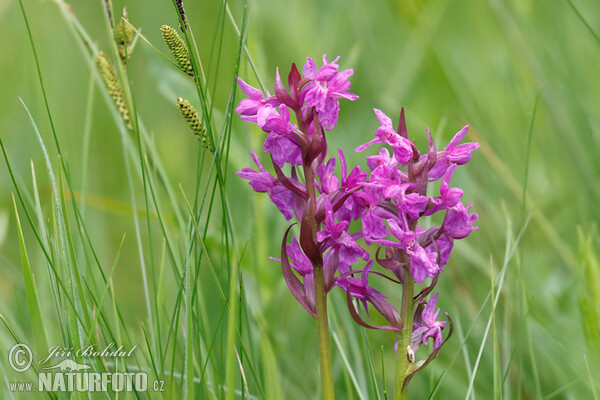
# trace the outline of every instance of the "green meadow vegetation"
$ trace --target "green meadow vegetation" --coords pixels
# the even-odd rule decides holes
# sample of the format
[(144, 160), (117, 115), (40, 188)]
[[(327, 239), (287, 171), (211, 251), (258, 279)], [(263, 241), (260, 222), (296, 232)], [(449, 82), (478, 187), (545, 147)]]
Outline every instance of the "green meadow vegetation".
[[(395, 118), (405, 106), (409, 136), (424, 150), (428, 125), (440, 149), (465, 123), (470, 125), (468, 140), (482, 143), (471, 161), (455, 175), (453, 183), (464, 190), (464, 203), (473, 202), (479, 228), (458, 244), (438, 284), (438, 306), (454, 320), (454, 334), (433, 363), (410, 383), (411, 399), (600, 399), (600, 63), (600, 3), (593, 0), (420, 0), (185, 1), (188, 29), (182, 32), (176, 1), (113, 0), (109, 20), (104, 1), (2, 0), (0, 4), (0, 325), (0, 399), (56, 398), (319, 399), (320, 385), (316, 324), (289, 292), (276, 261), (287, 225), (266, 196), (258, 196), (235, 173), (251, 163), (250, 149), (260, 154), (265, 132), (240, 120), (234, 109), (244, 95), (236, 85), (238, 76), (258, 88), (272, 88), (277, 66), (286, 75), (293, 61), (300, 67), (308, 57), (339, 56), (341, 69), (353, 68), (352, 91), (361, 97), (355, 102), (342, 102), (338, 126), (328, 137), (330, 154), (342, 147), (350, 163), (365, 166), (364, 155), (351, 150), (370, 139), (378, 125), (371, 108), (377, 107)], [(335, 388), (338, 399), (392, 399), (394, 377), (394, 334), (359, 328), (348, 314), (344, 292), (334, 290), (328, 298)], [(34, 381), (50, 346), (104, 348), (110, 343), (133, 350), (131, 357), (72, 357), (96, 371), (147, 371), (150, 380), (164, 380), (164, 393), (18, 393), (10, 391), (10, 382)], [(173, 27), (189, 51), (193, 67), (181, 67), (163, 40), (162, 24)], [(9, 351), (15, 343), (27, 343), (34, 353), (30, 370), (19, 374), (9, 364)], [(114, 72), (113, 86), (105, 84), (107, 64), (97, 63), (99, 51), (104, 52)], [(192, 131), (182, 113), (190, 120), (188, 104), (197, 111), (202, 127)], [(123, 7), (127, 7), (127, 23), (121, 19)], [(131, 26), (131, 42), (123, 44)]]

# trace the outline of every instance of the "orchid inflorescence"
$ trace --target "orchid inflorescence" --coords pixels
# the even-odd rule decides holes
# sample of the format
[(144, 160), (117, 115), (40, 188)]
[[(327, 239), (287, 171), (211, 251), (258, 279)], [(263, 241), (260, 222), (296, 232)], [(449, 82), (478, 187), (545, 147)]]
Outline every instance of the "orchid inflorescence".
[[(448, 322), (438, 320), (437, 293), (428, 301), (424, 300), (436, 285), (440, 273), (448, 262), (454, 241), (469, 235), (477, 218), (462, 202), (463, 190), (449, 186), (457, 165), (468, 163), (478, 143), (461, 143), (469, 127), (462, 128), (442, 151), (438, 151), (427, 128), (428, 151), (422, 155), (408, 136), (403, 109), (396, 130), (388, 116), (378, 109), (373, 109), (380, 124), (373, 140), (356, 148), (359, 153), (376, 144), (388, 145), (392, 152), (382, 147), (377, 154), (365, 157), (370, 173), (357, 166), (349, 169), (342, 149), (336, 151), (342, 171), (339, 177), (335, 174), (336, 158), (327, 159), (327, 144), (325, 132), (333, 129), (338, 121), (340, 99), (355, 100), (359, 97), (349, 92), (352, 69), (340, 70), (337, 58), (330, 62), (325, 54), (320, 69), (310, 56), (300, 73), (294, 63), (290, 70), (287, 90), (276, 70), (274, 94), (262, 92), (238, 78), (239, 86), (248, 97), (242, 100), (236, 110), (244, 121), (255, 123), (268, 134), (263, 150), (271, 156), (275, 176), (264, 168), (254, 151), (251, 155), (258, 169), (244, 168), (237, 175), (248, 180), (255, 192), (266, 193), (287, 220), (296, 219), (300, 224), (299, 238), (293, 236), (288, 244), (289, 227), (283, 237), (280, 262), (285, 280), (292, 294), (313, 317), (326, 320), (318, 329), (327, 328), (326, 306), (318, 304), (336, 285), (345, 291), (351, 317), (363, 327), (397, 332), (398, 363), (397, 368), (396, 395), (403, 396), (405, 386), (415, 373), (436, 357), (443, 343), (442, 332)], [(402, 303), (399, 309), (390, 303), (387, 297), (369, 284), (372, 274), (402, 285)], [(385, 318), (387, 325), (377, 326), (366, 323), (355, 306), (354, 300), (361, 301), (368, 315), (368, 304)], [(430, 338), (434, 340), (432, 350), (427, 359), (415, 362), (415, 354), (421, 344), (427, 344)], [(423, 219), (443, 212), (443, 220), (439, 226), (427, 227)], [(441, 179), (438, 196), (428, 196), (428, 185)], [(431, 277), (431, 282), (415, 295), (414, 284), (423, 284)], [(378, 245), (374, 259), (364, 246)], [(367, 264), (362, 268), (356, 268), (359, 258)], [(351, 226), (360, 226), (362, 230), (351, 232)], [(379, 271), (373, 270), (374, 262), (383, 268)]]

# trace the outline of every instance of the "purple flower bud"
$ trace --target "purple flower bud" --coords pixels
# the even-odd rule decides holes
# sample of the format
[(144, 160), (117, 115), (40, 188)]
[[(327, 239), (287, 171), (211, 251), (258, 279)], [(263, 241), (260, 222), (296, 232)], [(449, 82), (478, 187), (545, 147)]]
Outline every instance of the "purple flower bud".
[(310, 79), (313, 80), (316, 78), (317, 70), (316, 64), (314, 60), (310, 57), (307, 57), (307, 61), (304, 65), (303, 68), (302, 73), (305, 77)]
[(292, 93), (293, 97), (297, 99), (299, 94), (298, 92), (300, 88), (299, 87), (300, 82), (302, 78), (297, 68), (295, 63), (292, 63), (292, 67), (288, 76), (288, 83), (290, 90)]
[(292, 98), (285, 88), (283, 84), (279, 72), (278, 67), (276, 71), (275, 88), (275, 94), (278, 101), (282, 103), (295, 110), (297, 110), (300, 108), (297, 102), (292, 99)]

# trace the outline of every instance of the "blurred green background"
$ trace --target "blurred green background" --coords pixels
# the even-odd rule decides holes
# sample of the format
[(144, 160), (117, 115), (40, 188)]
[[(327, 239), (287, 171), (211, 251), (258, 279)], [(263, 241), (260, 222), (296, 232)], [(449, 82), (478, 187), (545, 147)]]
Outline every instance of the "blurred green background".
[[(436, 360), (410, 384), (413, 398), (593, 399), (600, 391), (600, 267), (595, 256), (600, 248), (597, 224), (600, 218), (600, 2), (592, 0), (275, 1), (263, 0), (249, 3), (248, 51), (265, 86), (272, 89), (276, 66), (286, 75), (292, 62), (302, 65), (308, 57), (339, 56), (342, 69), (353, 68), (352, 89), (361, 99), (342, 103), (339, 123), (328, 136), (330, 152), (342, 147), (351, 163), (365, 165), (363, 157), (351, 150), (370, 139), (378, 125), (371, 110), (375, 106), (394, 118), (405, 106), (409, 134), (424, 149), (426, 124), (441, 149), (464, 124), (470, 124), (468, 139), (482, 143), (471, 162), (452, 178), (479, 215), (478, 230), (458, 245), (439, 283), (439, 306), (455, 319), (455, 334)], [(265, 134), (232, 116), (229, 155), (225, 174), (230, 220), (216, 201), (205, 242), (211, 262), (201, 259), (196, 277), (200, 302), (193, 326), (199, 331), (194, 376), (200, 377), (207, 358), (210, 374), (200, 385), (200, 398), (221, 398), (227, 372), (227, 327), (235, 323), (244, 344), (239, 368), (236, 360), (235, 384), (258, 398), (319, 398), (319, 382), (315, 324), (287, 290), (278, 264), (267, 259), (278, 254), (286, 224), (265, 196), (257, 196), (234, 173), (250, 163), (249, 150), (260, 151)], [(127, 182), (122, 137), (91, 60), (57, 1), (24, 0), (56, 129), (76, 194), (86, 194), (80, 205), (93, 246), (104, 271), (109, 274), (124, 232), (128, 233), (114, 275), (114, 292), (132, 341), (148, 354), (142, 323), (149, 327), (132, 206), (132, 189), (140, 221), (142, 253), (153, 281), (160, 281), (159, 314), (163, 327), (151, 327), (167, 336), (178, 289), (164, 245), (162, 228), (152, 205), (148, 224), (142, 177), (134, 172), (140, 163), (131, 160), (133, 187)], [(187, 232), (178, 228), (176, 214), (189, 216), (179, 185), (192, 202), (198, 177), (206, 179), (211, 162), (204, 160), (202, 174), (196, 172), (201, 152), (173, 101), (180, 95), (201, 109), (192, 82), (141, 39), (136, 43), (128, 69), (139, 114), (176, 194), (174, 205), (154, 176), (163, 219), (178, 260), (185, 259)], [(17, 0), (0, 0), (0, 133), (19, 186), (32, 206), (31, 160), (35, 166), (42, 209), (52, 232), (53, 220), (52, 192), (40, 145), (18, 96), (27, 104), (42, 133), (56, 172), (59, 165), (24, 22)], [(384, 398), (383, 383), (391, 394), (394, 368), (393, 336), (385, 332), (363, 332), (348, 318), (343, 293), (334, 291), (330, 297), (336, 390), (340, 399)], [(233, 82), (240, 39), (219, 1), (186, 2), (185, 6), (212, 94), (214, 127), (221, 129)], [(0, 172), (0, 312), (26, 340), (33, 341), (11, 194), (15, 190), (3, 159)], [(159, 31), (161, 24), (178, 25), (172, 2), (131, 1), (114, 1), (115, 14), (126, 5), (131, 23), (158, 49), (169, 56)], [(61, 340), (45, 261), (29, 225), (19, 211), (50, 343)], [(71, 11), (100, 49), (110, 50), (102, 1), (70, 2)], [(211, 267), (228, 297), (229, 287), (242, 276), (241, 317), (229, 321)], [(98, 282), (89, 249), (75, 241), (82, 277)], [(14, 378), (6, 363), (6, 353), (15, 340), (0, 326), (0, 350), (6, 381)], [(182, 330), (175, 335), (181, 346), (169, 353), (168, 367), (181, 372), (184, 355)], [(258, 86), (246, 55), (240, 66), (240, 77)], [(237, 26), (243, 26), (244, 3), (228, 3)], [(493, 314), (489, 295), (493, 284), (498, 302)], [(3, 399), (11, 396), (2, 383)], [(204, 196), (204, 182), (197, 193)]]

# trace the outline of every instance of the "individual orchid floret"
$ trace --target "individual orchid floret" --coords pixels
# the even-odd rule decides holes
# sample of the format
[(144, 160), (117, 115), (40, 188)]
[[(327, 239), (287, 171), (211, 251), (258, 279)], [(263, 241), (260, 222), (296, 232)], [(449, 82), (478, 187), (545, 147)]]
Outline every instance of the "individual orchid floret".
[[(393, 330), (397, 331), (401, 330), (403, 325), (399, 313), (392, 304), (387, 301), (387, 297), (369, 285), (368, 279), (373, 263), (372, 259), (361, 272), (361, 279), (351, 276), (341, 276), (336, 280), (336, 284), (346, 292), (349, 300), (349, 307), (352, 317), (362, 326), (373, 329)], [(390, 326), (373, 326), (363, 321), (350, 301), (351, 298), (361, 301), (368, 316), (369, 313), (368, 306), (369, 302), (388, 322)]]
[(303, 75), (310, 80), (303, 92), (304, 103), (309, 107), (315, 107), (318, 113), (322, 124), (327, 130), (331, 130), (337, 123), (339, 111), (339, 103), (338, 98), (344, 98), (352, 101), (358, 99), (357, 95), (349, 92), (350, 84), (348, 78), (353, 75), (353, 70), (350, 69), (339, 72), (338, 57), (330, 63), (326, 55), (323, 55), (323, 66), (317, 70), (315, 61), (309, 56), (303, 68)]
[(380, 207), (381, 201), (381, 197), (377, 192), (370, 188), (365, 186), (362, 191), (356, 194), (363, 203), (363, 207), (365, 210), (361, 219), (364, 238), (368, 245), (374, 240), (381, 239), (387, 237), (389, 234), (386, 224), (386, 219), (393, 217), (393, 214)]
[(335, 216), (341, 220), (346, 220), (348, 221), (360, 219), (365, 210), (364, 202), (360, 199), (360, 191), (362, 188), (362, 184), (366, 182), (367, 173), (362, 171), (359, 165), (355, 166), (348, 175), (346, 159), (343, 152), (340, 148), (338, 151), (341, 167), (341, 187), (348, 196), (348, 197), (341, 207), (336, 211)]
[(463, 140), (466, 135), (468, 131), (469, 126), (467, 125), (457, 133), (449, 143), (447, 147), (444, 149), (448, 162), (460, 165), (466, 164), (472, 157), (472, 152), (476, 150), (480, 145), (479, 143), (470, 143), (458, 144)]
[(288, 107), (283, 104), (279, 106), (279, 112), (275, 107), (268, 105), (260, 108), (257, 114), (257, 125), (266, 132), (270, 133), (272, 132), (282, 136), (290, 136), (296, 127), (294, 124), (290, 123), (290, 113)]
[(434, 241), (434, 246), (430, 246), (425, 249), (432, 251), (434, 247), (436, 252), (438, 255), (438, 263), (441, 271), (443, 269), (442, 267), (448, 263), (451, 251), (452, 251), (454, 243), (453, 239), (442, 233), (439, 238)]
[(435, 253), (428, 252), (419, 244), (417, 233), (406, 228), (402, 228), (395, 219), (390, 219), (388, 222), (391, 232), (399, 241), (394, 241), (385, 239), (375, 240), (375, 242), (394, 248), (400, 249), (405, 253), (408, 258), (410, 274), (418, 284), (422, 284), (427, 277), (434, 277), (439, 273), (440, 269), (436, 262), (437, 257)]
[(321, 193), (329, 194), (340, 188), (339, 187), (340, 181), (335, 175), (335, 166), (336, 162), (335, 158), (331, 158), (326, 164), (319, 166), (317, 170), (317, 174), (320, 180), (320, 184), (318, 188)]
[(292, 262), (290, 265), (295, 269), (302, 278), (302, 282), (304, 289), (304, 295), (307, 303), (310, 309), (314, 310), (315, 306), (314, 301), (314, 281), (312, 264), (308, 258), (302, 251), (298, 242), (294, 235), (292, 237), (292, 243), (287, 245), (287, 252)]
[(282, 168), (286, 162), (292, 165), (301, 165), (301, 148), (294, 142), (295, 138), (292, 133), (296, 128), (295, 124), (290, 123), (290, 116), (289, 109), (283, 104), (279, 106), (279, 111), (274, 107), (268, 105), (261, 108), (257, 116), (257, 125), (269, 134), (264, 143), (264, 147), (265, 153), (270, 153), (275, 163)]
[(270, 154), (274, 162), (277, 166), (282, 167), (287, 163), (291, 164), (293, 166), (300, 165), (302, 164), (301, 155), (301, 149), (286, 137), (273, 132), (272, 131), (265, 140), (263, 147), (265, 152)]
[(398, 164), (398, 160), (390, 156), (389, 151), (385, 148), (381, 148), (379, 154), (375, 156), (367, 156), (366, 159), (367, 164), (372, 171), (376, 171), (377, 170), (376, 174), (389, 177), (396, 168)]
[[(385, 190), (385, 195), (389, 198), (393, 199), (397, 209), (402, 214), (406, 214), (411, 220), (417, 220), (426, 209), (429, 203), (429, 199), (427, 197), (414, 192), (415, 187), (415, 183), (406, 183), (391, 185)], [(407, 192), (411, 190), (411, 194)]]
[(243, 92), (249, 97), (242, 100), (236, 108), (236, 113), (241, 114), (241, 119), (247, 122), (256, 123), (256, 117), (259, 111), (264, 107), (270, 106), (271, 107), (279, 105), (279, 102), (267, 92), (266, 98), (261, 91), (251, 86), (238, 77), (238, 83)]
[(348, 266), (356, 263), (359, 257), (365, 260), (369, 260), (369, 253), (356, 243), (356, 239), (362, 236), (362, 233), (350, 234), (348, 230), (349, 222), (343, 220), (336, 223), (333, 210), (331, 204), (327, 198), (325, 198), (325, 219), (323, 222), (324, 230), (317, 232), (317, 240), (323, 243), (323, 249), (331, 248), (339, 254), (339, 259), (340, 263)]
[(413, 157), (413, 144), (406, 138), (401, 136), (393, 127), (392, 120), (380, 110), (375, 108), (374, 111), (381, 125), (377, 130), (376, 133), (377, 138), (356, 148), (355, 151), (360, 152), (374, 144), (380, 143), (384, 143), (390, 146), (394, 151), (394, 157), (400, 164), (404, 164)]
[(474, 230), (478, 229), (478, 227), (473, 226), (479, 215), (475, 213), (468, 214), (468, 210), (472, 207), (472, 203), (466, 206), (459, 202), (454, 207), (449, 208), (443, 224), (445, 236), (454, 239), (462, 239), (466, 237)]
[(390, 178), (379, 173), (384, 171), (380, 169), (372, 172), (369, 182), (362, 186), (370, 188), (380, 195), (381, 198), (387, 200), (393, 200), (396, 210), (402, 215), (406, 214), (411, 219), (415, 220), (419, 218), (421, 214), (425, 211), (430, 201), (427, 197), (415, 192), (416, 184), (412, 183), (407, 183), (398, 170), (393, 170)]
[(440, 196), (431, 198), (430, 203), (430, 207), (426, 210), (425, 215), (432, 215), (438, 211), (447, 209), (453, 207), (462, 199), (463, 192), (460, 188), (450, 188), (449, 183), (452, 176), (456, 168), (456, 164), (452, 164), (445, 173), (440, 185)]
[(479, 143), (467, 143), (459, 144), (467, 134), (469, 126), (467, 124), (458, 132), (456, 134), (443, 151), (437, 153), (437, 158), (434, 166), (429, 173), (429, 177), (436, 180), (443, 176), (447, 169), (451, 164), (462, 165), (467, 163), (472, 157), (472, 152), (476, 150), (480, 145)]
[(243, 168), (237, 175), (250, 181), (249, 183), (256, 192), (263, 193), (268, 193), (271, 200), (282, 213), (287, 220), (290, 220), (293, 216), (292, 206), (293, 198), (293, 194), (290, 190), (286, 188), (264, 168), (260, 162), (256, 153), (252, 151), (251, 154), (252, 158), (259, 169), (258, 171), (248, 168)]
[(433, 338), (433, 352), (442, 344), (442, 331), (447, 323), (446, 321), (438, 321), (439, 309), (435, 309), (438, 296), (436, 292), (427, 303), (420, 314), (415, 316), (413, 323), (412, 347), (415, 352), (421, 344), (428, 345), (429, 338)]

